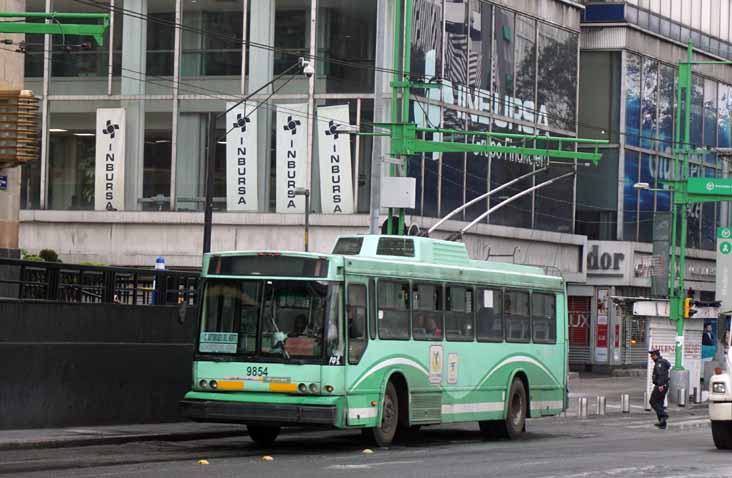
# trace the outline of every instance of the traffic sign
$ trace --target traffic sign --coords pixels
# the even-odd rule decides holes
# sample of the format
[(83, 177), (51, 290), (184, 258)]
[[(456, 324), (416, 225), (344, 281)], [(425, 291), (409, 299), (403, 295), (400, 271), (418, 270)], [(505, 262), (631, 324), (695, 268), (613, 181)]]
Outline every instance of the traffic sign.
[(732, 285), (729, 278), (732, 274), (732, 228), (717, 228), (716, 278), (716, 300), (721, 301), (721, 310), (726, 311), (732, 310)]
[(709, 195), (725, 195), (732, 196), (732, 178), (688, 178), (688, 194)]

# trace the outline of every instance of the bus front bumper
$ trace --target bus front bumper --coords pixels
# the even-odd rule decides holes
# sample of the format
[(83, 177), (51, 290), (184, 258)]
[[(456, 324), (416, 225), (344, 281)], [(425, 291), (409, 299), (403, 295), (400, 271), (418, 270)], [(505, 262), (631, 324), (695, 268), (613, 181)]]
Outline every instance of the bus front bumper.
[(262, 403), (193, 399), (185, 399), (179, 402), (182, 415), (194, 421), (229, 423), (263, 423), (275, 425), (294, 425), (298, 424), (309, 425), (323, 425), (336, 426), (340, 424), (337, 406), (319, 406), (295, 404)]

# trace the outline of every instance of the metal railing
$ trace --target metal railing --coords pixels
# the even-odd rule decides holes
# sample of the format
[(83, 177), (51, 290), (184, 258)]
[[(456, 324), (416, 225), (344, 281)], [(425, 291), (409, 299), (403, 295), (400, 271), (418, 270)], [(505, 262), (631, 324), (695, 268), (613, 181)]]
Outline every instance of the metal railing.
[(4, 259), (0, 259), (0, 298), (27, 300), (39, 300), (72, 303), (113, 303), (143, 305), (171, 305), (180, 304), (195, 305), (197, 301), (199, 275), (197, 271), (156, 270), (145, 268), (127, 268)]

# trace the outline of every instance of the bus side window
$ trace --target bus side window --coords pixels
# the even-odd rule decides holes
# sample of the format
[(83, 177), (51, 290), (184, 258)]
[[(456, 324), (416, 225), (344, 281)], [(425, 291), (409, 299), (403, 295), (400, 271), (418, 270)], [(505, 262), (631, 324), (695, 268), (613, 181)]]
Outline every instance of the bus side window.
[(412, 289), (412, 304), (413, 312), (412, 335), (415, 340), (442, 340), (443, 321), (442, 312), (442, 286), (439, 284), (413, 284)]
[(556, 299), (554, 295), (541, 293), (532, 293), (532, 320), (533, 340), (537, 343), (556, 343)]
[(348, 336), (348, 361), (352, 364), (357, 364), (360, 360), (366, 348), (367, 343), (366, 324), (367, 310), (366, 301), (367, 291), (365, 285), (355, 284), (348, 285), (348, 302), (346, 311)]
[(469, 341), (473, 341), (473, 291), (471, 288), (452, 286), (447, 286), (446, 291), (446, 336), (448, 340)]
[(506, 328), (506, 340), (509, 342), (529, 342), (531, 339), (529, 301), (529, 291), (506, 290), (504, 296), (504, 309)]
[(377, 315), (379, 334), (380, 339), (409, 339), (410, 287), (408, 282), (383, 281), (379, 281), (378, 286), (378, 306)]
[(503, 315), (502, 311), (503, 301), (503, 295), (501, 289), (487, 289), (479, 288), (476, 299), (477, 319), (477, 337), (479, 341), (486, 341), (501, 342), (504, 338)]

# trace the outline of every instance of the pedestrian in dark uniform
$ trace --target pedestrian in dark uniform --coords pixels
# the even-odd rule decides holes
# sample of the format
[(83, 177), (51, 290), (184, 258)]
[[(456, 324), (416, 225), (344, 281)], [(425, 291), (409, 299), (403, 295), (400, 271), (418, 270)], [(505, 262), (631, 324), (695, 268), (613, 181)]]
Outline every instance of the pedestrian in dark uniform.
[(655, 363), (652, 376), (652, 382), (654, 386), (653, 391), (650, 397), (649, 403), (656, 413), (659, 422), (653, 425), (664, 430), (667, 426), (668, 415), (665, 410), (664, 403), (668, 388), (670, 377), (669, 371), (671, 367), (670, 363), (666, 359), (662, 358), (659, 349), (653, 349), (648, 352)]

